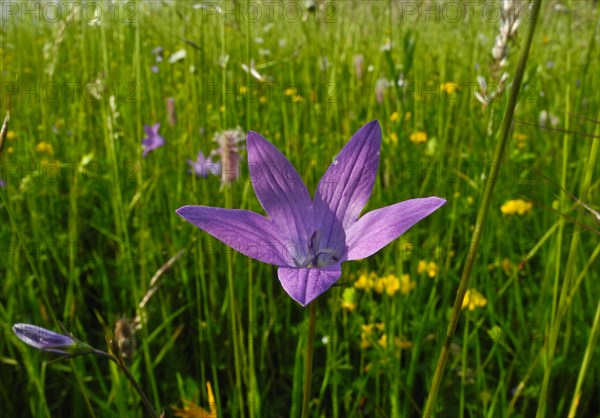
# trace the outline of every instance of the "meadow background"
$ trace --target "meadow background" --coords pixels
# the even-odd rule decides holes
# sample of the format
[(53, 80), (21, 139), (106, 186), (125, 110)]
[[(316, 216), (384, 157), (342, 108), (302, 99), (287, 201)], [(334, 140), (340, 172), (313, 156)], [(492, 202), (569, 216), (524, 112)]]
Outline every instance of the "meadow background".
[[(229, 129), (255, 130), (273, 142), (293, 163), (313, 193), (322, 173), (352, 134), (369, 120), (378, 119), (384, 135), (378, 177), (367, 211), (414, 197), (442, 196), (448, 203), (376, 255), (344, 265), (340, 283), (318, 299), (311, 417), (418, 417), (422, 413), (456, 293), (508, 95), (508, 89), (487, 107), (475, 98), (479, 75), (493, 81), (491, 50), (499, 30), (500, 2), (301, 1), (179, 1), (2, 2), (1, 22), (0, 117), (11, 111), (9, 131), (0, 160), (0, 322), (0, 415), (8, 417), (146, 417), (128, 381), (106, 360), (86, 356), (63, 361), (22, 344), (11, 332), (12, 323), (27, 322), (59, 331), (59, 320), (77, 338), (103, 350), (118, 318), (143, 318), (131, 369), (157, 409), (172, 417), (184, 399), (210, 410), (206, 382), (211, 383), (217, 417), (297, 417), (301, 403), (303, 362), (308, 312), (285, 294), (273, 268), (239, 255), (174, 214), (177, 208), (189, 204), (242, 208), (264, 213), (253, 192), (244, 156), (239, 180), (223, 186), (219, 176), (190, 176), (187, 160), (215, 148), (214, 134)], [(463, 310), (438, 398), (435, 417), (565, 416), (576, 398), (578, 417), (600, 417), (600, 353), (596, 344), (600, 288), (598, 218), (575, 202), (562, 188), (597, 210), (600, 194), (597, 162), (600, 100), (598, 3), (591, 1), (544, 1), (515, 117), (514, 123), (469, 287), (474, 309)], [(507, 68), (510, 83), (528, 24), (528, 9), (521, 4), (523, 23), (509, 49)], [(142, 157), (143, 126), (159, 122), (165, 145)], [(160, 285), (143, 310), (137, 309), (157, 270), (182, 249), (186, 251), (160, 279)], [(176, 121), (169, 118), (168, 98), (174, 99)], [(519, 215), (514, 198), (530, 202)]]

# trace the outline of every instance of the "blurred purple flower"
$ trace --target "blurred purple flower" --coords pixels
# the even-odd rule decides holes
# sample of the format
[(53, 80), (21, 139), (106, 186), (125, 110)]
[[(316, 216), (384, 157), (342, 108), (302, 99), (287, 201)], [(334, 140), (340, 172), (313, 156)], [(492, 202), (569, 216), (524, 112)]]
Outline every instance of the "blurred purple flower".
[(83, 354), (90, 354), (94, 352), (94, 349), (88, 345), (79, 341), (72, 337), (57, 333), (34, 325), (22, 323), (13, 324), (13, 331), (18, 338), (25, 343), (35, 348), (45, 351), (69, 356)]
[(357, 80), (361, 80), (362, 78), (363, 73), (364, 57), (362, 54), (359, 54), (354, 57), (354, 60), (355, 72)]
[(166, 102), (167, 120), (170, 126), (175, 126), (177, 122), (175, 100), (174, 98), (168, 98), (167, 97)]
[(163, 146), (165, 142), (163, 137), (158, 134), (158, 131), (160, 127), (160, 123), (156, 123), (152, 126), (144, 125), (144, 129), (146, 133), (147, 137), (142, 139), (142, 145), (144, 148), (143, 153), (143, 157), (146, 157), (147, 154), (155, 149)]
[(372, 211), (359, 218), (360, 214), (370, 197), (377, 174), (380, 155), (381, 129), (377, 121), (372, 121), (358, 130), (336, 157), (320, 181), (313, 200), (296, 170), (281, 152), (271, 143), (255, 132), (249, 132), (247, 142), (249, 172), (255, 192), (268, 217), (250, 211), (200, 206), (183, 206), (176, 212), (186, 220), (245, 255), (263, 262), (279, 266), (278, 277), (285, 291), (304, 307), (332, 286), (341, 276), (341, 262), (365, 258), (374, 254), (445, 203), (444, 199), (436, 197), (412, 199)]
[(220, 174), (221, 170), (220, 164), (217, 162), (212, 162), (210, 157), (206, 159), (202, 151), (200, 151), (197, 156), (197, 161), (189, 160), (187, 162), (192, 168), (188, 170), (188, 173), (196, 175), (198, 177), (206, 178), (209, 174), (214, 175)]
[(159, 67), (157, 65), (153, 65), (151, 68), (151, 72), (156, 74), (157, 73), (159, 72)]
[(218, 144), (218, 148), (211, 153), (211, 155), (215, 154), (220, 157), (220, 164), (222, 179), (222, 183), (230, 183), (236, 180), (240, 177), (240, 146), (245, 140), (245, 133), (240, 129), (238, 128), (217, 133), (214, 138), (214, 141)]
[(6, 185), (5, 181), (1, 179), (0, 180), (0, 188), (5, 187)]
[(377, 81), (376, 86), (376, 92), (375, 90), (376, 95), (376, 99), (378, 104), (382, 104), (384, 100), (384, 91), (387, 87), (387, 81), (385, 78), (381, 78)]

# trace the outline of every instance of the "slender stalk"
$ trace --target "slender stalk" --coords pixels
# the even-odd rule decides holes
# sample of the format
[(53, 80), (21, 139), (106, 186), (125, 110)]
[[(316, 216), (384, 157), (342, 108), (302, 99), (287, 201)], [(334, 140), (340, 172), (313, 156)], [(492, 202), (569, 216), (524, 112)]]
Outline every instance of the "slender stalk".
[(592, 328), (582, 363), (578, 377), (571, 405), (568, 414), (568, 418), (575, 418), (577, 410), (582, 393), (582, 386), (585, 379), (586, 373), (588, 370), (597, 340), (600, 333), (600, 302), (599, 300)]
[[(242, 364), (240, 352), (238, 330), (236, 316), (237, 316), (235, 294), (233, 260), (233, 255), (229, 250), (226, 255), (227, 257), (227, 289), (229, 301), (231, 324), (231, 328), (234, 354), (235, 378), (236, 389), (240, 410), (240, 416), (245, 416), (244, 411), (244, 400), (242, 386), (242, 379), (241, 372)], [(225, 193), (226, 207), (230, 208), (232, 199), (230, 185), (224, 185), (225, 189)]]
[(127, 379), (138, 393), (141, 399), (144, 406), (152, 418), (159, 418), (159, 416), (154, 410), (149, 399), (147, 397), (137, 382), (124, 363), (119, 359), (115, 356), (106, 352), (99, 350), (94, 350), (93, 354), (100, 357), (106, 358), (115, 363), (117, 366), (123, 373)]
[(309, 323), (305, 365), (304, 386), (302, 409), (302, 418), (307, 418), (309, 406), (311, 387), (312, 367), (313, 353), (316, 310), (316, 301), (311, 301), (309, 309)]
[(498, 176), (501, 163), (508, 139), (512, 121), (533, 38), (541, 4), (541, 0), (534, 0), (533, 4), (532, 19), (522, 53), (519, 60), (515, 74), (513, 86), (510, 92), (508, 103), (501, 128), (500, 138), (497, 143), (489, 177), (486, 183), (483, 198), (479, 209), (472, 240), (472, 244), (469, 249), (466, 261), (449, 322), (444, 343), (442, 347), (426, 404), (423, 417), (428, 418), (432, 416), (433, 411), (446, 362), (448, 357), (452, 339), (455, 333), (465, 295), (467, 289), (482, 235), (483, 228), (487, 219), (492, 196)]

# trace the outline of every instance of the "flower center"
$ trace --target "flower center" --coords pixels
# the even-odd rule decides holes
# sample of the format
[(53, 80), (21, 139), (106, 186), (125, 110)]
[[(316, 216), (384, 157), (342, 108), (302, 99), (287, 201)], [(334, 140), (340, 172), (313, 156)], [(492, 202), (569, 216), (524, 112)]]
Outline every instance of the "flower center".
[(329, 266), (338, 263), (341, 257), (339, 251), (334, 248), (330, 248), (325, 246), (321, 246), (321, 234), (319, 230), (315, 230), (312, 234), (307, 244), (307, 256), (300, 260), (295, 260), (296, 266), (304, 268), (320, 268)]

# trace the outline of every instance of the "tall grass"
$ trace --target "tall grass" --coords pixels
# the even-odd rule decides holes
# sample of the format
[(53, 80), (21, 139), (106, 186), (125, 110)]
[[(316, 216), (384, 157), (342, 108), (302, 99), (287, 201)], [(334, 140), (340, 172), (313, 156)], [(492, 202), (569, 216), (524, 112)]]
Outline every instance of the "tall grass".
[[(187, 160), (214, 148), (214, 133), (238, 126), (261, 133), (286, 154), (312, 191), (333, 157), (356, 130), (369, 120), (379, 119), (384, 134), (379, 175), (367, 211), (413, 197), (436, 195), (447, 198), (447, 205), (370, 259), (345, 264), (339, 284), (316, 301), (316, 330), (310, 410), (313, 417), (416, 417), (422, 414), (472, 236), (478, 205), (489, 178), (494, 143), (509, 96), (508, 89), (485, 109), (474, 97), (478, 74), (490, 79), (491, 50), (498, 28), (496, 3), (473, 3), (455, 19), (456, 3), (398, 2), (387, 1), (319, 2), (312, 12), (303, 3), (209, 2), (197, 9), (194, 2), (98, 2), (101, 21), (94, 21), (93, 7), (55, 6), (63, 14), (53, 19), (51, 3), (10, 2), (2, 4), (0, 116), (11, 110), (10, 132), (0, 159), (0, 219), (0, 317), (4, 330), (0, 344), (0, 410), (7, 416), (25, 415), (63, 417), (145, 416), (141, 403), (116, 367), (90, 357), (56, 361), (21, 344), (10, 332), (11, 323), (27, 322), (58, 330), (59, 320), (79, 339), (101, 349), (117, 318), (142, 317), (131, 371), (157, 409), (171, 415), (184, 398), (207, 408), (206, 381), (213, 386), (218, 416), (300, 416), (308, 313), (283, 292), (273, 267), (249, 260), (181, 220), (174, 211), (187, 203), (263, 211), (253, 193), (245, 163), (240, 180), (223, 188), (218, 177), (198, 178), (189, 175)], [(597, 352), (599, 273), (594, 267), (599, 245), (596, 219), (562, 191), (561, 187), (597, 210), (600, 199), (596, 154), (598, 125), (581, 117), (598, 118), (600, 102), (597, 6), (594, 2), (543, 2), (506, 153), (499, 173), (469, 286), (484, 294), (487, 305), (461, 313), (434, 411), (447, 416), (563, 416), (600, 417)], [(393, 295), (353, 287), (363, 272), (380, 276), (408, 274), (416, 287)], [(142, 125), (160, 122), (166, 145), (141, 158)], [(187, 252), (162, 276), (159, 288), (141, 313), (137, 310), (155, 272), (182, 248)], [(518, 197), (534, 203), (525, 215), (501, 213), (501, 204)], [(507, 71), (513, 75), (525, 32), (510, 47)], [(177, 124), (167, 124), (166, 98), (176, 99)], [(380, 104), (375, 91), (379, 79), (392, 80)], [(354, 289), (354, 309), (343, 308), (346, 289)], [(438, 266), (432, 277), (418, 268), (421, 260)], [(362, 78), (355, 73), (356, 55), (363, 55)], [(181, 49), (188, 56), (171, 64), (168, 58)], [(423, 144), (409, 140), (418, 131), (427, 133)], [(454, 94), (440, 88), (447, 81), (459, 85)], [(156, 62), (152, 49), (162, 46), (164, 61)], [(242, 70), (252, 62), (260, 77)]]

